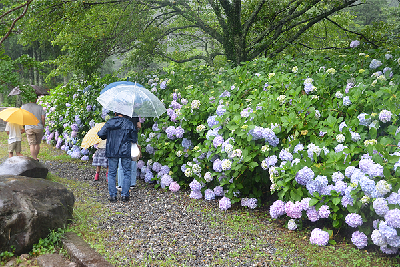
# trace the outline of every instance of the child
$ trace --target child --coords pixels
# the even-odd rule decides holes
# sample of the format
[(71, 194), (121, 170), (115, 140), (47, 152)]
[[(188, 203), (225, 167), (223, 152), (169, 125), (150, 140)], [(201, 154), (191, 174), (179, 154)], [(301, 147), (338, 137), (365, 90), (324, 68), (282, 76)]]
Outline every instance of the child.
[(21, 153), (21, 139), (22, 141), (21, 134), (25, 132), (23, 127), (24, 126), (13, 123), (7, 122), (7, 124), (5, 130), (7, 133), (9, 137), (8, 141), (8, 145), (9, 157), (13, 157), (13, 151), (15, 150), (17, 156), (23, 156)]
[(129, 201), (129, 189), (131, 181), (131, 150), (130, 152), (131, 143), (137, 143), (137, 130), (135, 125), (124, 115), (116, 113), (114, 118), (108, 120), (102, 128), (97, 134), (103, 140), (107, 139), (106, 150), (106, 155), (108, 159), (109, 167), (108, 183), (109, 195), (109, 201), (113, 202), (117, 201), (116, 177), (119, 159), (121, 158), (121, 164), (123, 169), (124, 177), (122, 185), (121, 200), (125, 202)]
[(96, 169), (96, 173), (94, 179), (96, 181), (100, 180), (99, 179), (99, 175), (101, 168), (102, 167), (103, 167), (107, 168), (107, 172), (106, 176), (107, 178), (108, 170), (108, 160), (106, 156), (105, 155), (106, 140), (101, 140), (99, 144), (97, 145), (97, 149), (94, 155), (93, 156), (93, 160), (92, 164), (93, 166), (97, 166)]

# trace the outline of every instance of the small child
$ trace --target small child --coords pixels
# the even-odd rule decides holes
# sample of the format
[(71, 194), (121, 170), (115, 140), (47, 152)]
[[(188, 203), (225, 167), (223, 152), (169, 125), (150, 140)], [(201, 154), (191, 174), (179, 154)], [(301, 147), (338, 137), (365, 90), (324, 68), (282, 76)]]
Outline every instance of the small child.
[(97, 181), (99, 180), (99, 175), (101, 168), (102, 167), (103, 167), (107, 168), (107, 172), (106, 177), (108, 173), (108, 160), (106, 156), (105, 157), (106, 140), (101, 140), (100, 143), (98, 143), (96, 152), (95, 152), (93, 156), (93, 160), (92, 164), (93, 166), (97, 166), (96, 168), (96, 172), (94, 180)]
[(23, 126), (18, 124), (7, 122), (7, 124), (5, 130), (7, 133), (9, 137), (8, 142), (8, 146), (9, 158), (13, 157), (13, 151), (15, 151), (17, 156), (23, 156), (21, 153), (21, 139), (22, 141), (21, 133), (25, 133)]

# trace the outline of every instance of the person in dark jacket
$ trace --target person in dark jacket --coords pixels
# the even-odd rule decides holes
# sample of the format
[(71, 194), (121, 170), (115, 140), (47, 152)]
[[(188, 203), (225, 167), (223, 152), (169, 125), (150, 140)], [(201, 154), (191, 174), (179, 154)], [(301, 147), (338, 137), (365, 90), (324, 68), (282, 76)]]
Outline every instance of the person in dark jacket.
[(131, 143), (136, 143), (138, 138), (136, 127), (129, 118), (121, 114), (115, 113), (116, 117), (109, 120), (106, 123), (97, 134), (102, 140), (107, 139), (106, 146), (106, 150), (105, 154), (108, 159), (109, 168), (108, 175), (109, 202), (113, 202), (117, 201), (116, 177), (119, 159), (121, 159), (121, 164), (123, 169), (124, 177), (122, 186), (121, 199), (124, 202), (129, 201), (129, 191), (131, 179)]

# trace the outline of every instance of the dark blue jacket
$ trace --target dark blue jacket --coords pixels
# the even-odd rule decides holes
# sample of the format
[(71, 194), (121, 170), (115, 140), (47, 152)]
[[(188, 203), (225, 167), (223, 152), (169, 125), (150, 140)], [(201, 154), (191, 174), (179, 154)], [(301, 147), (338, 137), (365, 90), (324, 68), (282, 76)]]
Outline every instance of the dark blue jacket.
[(106, 152), (105, 154), (107, 158), (127, 158), (131, 156), (131, 143), (137, 143), (137, 138), (138, 138), (136, 126), (133, 122), (126, 117), (117, 116), (107, 121), (97, 134), (102, 140), (107, 139), (106, 146)]

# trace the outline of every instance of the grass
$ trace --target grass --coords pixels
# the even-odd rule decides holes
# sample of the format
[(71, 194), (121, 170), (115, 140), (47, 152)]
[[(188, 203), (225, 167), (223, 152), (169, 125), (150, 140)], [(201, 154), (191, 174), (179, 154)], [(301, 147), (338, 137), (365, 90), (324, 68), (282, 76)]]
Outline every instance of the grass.
[[(359, 250), (344, 240), (336, 237), (337, 244), (321, 247), (309, 244), (310, 230), (290, 231), (284, 228), (284, 220), (271, 220), (265, 208), (257, 210), (248, 210), (240, 208), (232, 209), (226, 212), (216, 211), (215, 206), (203, 201), (191, 200), (186, 203), (186, 212), (194, 214), (201, 214), (201, 219), (207, 221), (212, 229), (223, 229), (224, 234), (244, 245), (239, 249), (230, 251), (229, 256), (223, 259), (217, 250), (213, 255), (213, 261), (206, 266), (238, 266), (238, 261), (251, 261), (260, 266), (361, 266), (365, 267), (374, 266), (400, 266), (400, 257), (383, 254), (374, 248), (366, 250)], [(118, 240), (118, 251), (113, 250), (105, 240), (111, 234), (110, 230), (100, 228), (98, 222), (105, 220), (113, 215), (111, 211), (92, 197), (98, 192), (91, 190), (91, 185), (87, 182), (69, 180), (49, 173), (48, 178), (54, 181), (64, 184), (69, 190), (73, 191), (76, 198), (74, 210), (74, 221), (65, 231), (74, 231), (114, 265), (120, 266), (125, 252), (134, 253), (136, 247), (140, 246), (141, 241), (135, 240), (130, 244)], [(158, 257), (149, 251), (142, 259), (125, 264), (129, 266), (185, 266), (181, 259), (187, 259), (194, 256), (189, 254), (185, 255), (174, 254)], [(58, 160), (74, 162), (81, 162), (71, 158), (62, 151), (58, 150), (47, 144), (43, 144), (39, 156), (41, 160)], [(7, 148), (7, 136), (4, 132), (0, 132), (0, 158), (8, 157)], [(25, 135), (22, 144), (24, 155), (30, 155)], [(271, 238), (271, 230), (276, 237)], [(175, 201), (182, 201), (177, 196)], [(25, 263), (31, 259), (22, 261)], [(84, 168), (88, 166), (80, 165)]]

